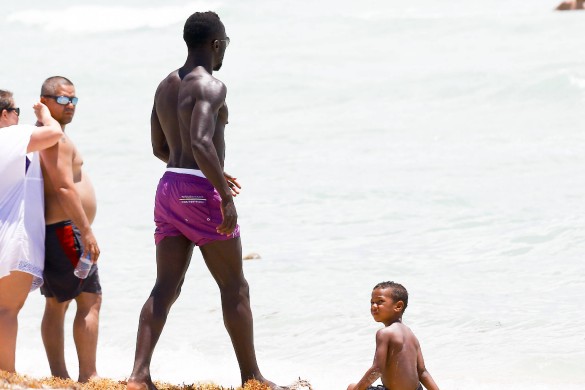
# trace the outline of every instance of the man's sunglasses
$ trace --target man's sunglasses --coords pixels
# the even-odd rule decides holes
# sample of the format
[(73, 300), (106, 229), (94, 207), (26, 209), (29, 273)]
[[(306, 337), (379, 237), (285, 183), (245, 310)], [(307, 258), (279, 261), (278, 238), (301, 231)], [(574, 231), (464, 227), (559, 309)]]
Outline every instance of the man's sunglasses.
[(10, 112), (11, 111), (17, 112), (15, 113), (17, 114), (15, 115), (20, 116), (20, 108), (16, 107), (12, 107), (10, 108), (6, 108), (6, 110)]
[(229, 45), (230, 43), (230, 39), (231, 38), (227, 37), (224, 39), (218, 39), (218, 41), (220, 41), (225, 42), (226, 46), (226, 49)]
[(61, 96), (47, 95), (41, 95), (44, 97), (50, 98), (55, 100), (58, 104), (62, 105), (66, 105), (70, 103), (71, 103), (75, 106), (78, 102), (79, 99), (76, 97)]

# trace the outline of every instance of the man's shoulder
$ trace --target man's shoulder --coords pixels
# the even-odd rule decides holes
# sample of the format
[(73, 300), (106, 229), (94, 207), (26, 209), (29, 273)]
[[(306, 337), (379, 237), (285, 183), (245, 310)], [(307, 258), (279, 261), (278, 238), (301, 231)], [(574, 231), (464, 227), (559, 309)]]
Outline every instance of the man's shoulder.
[(64, 133), (56, 144), (48, 148), (41, 151), (41, 155), (49, 155), (53, 154), (61, 158), (65, 158), (73, 155), (76, 149), (75, 145), (67, 135)]
[(225, 88), (225, 84), (220, 80), (209, 73), (204, 69), (199, 67), (185, 75), (182, 81), (182, 87), (192, 88), (215, 89), (221, 89)]
[(155, 94), (157, 95), (161, 93), (163, 93), (170, 88), (176, 87), (181, 84), (181, 80), (178, 74), (178, 70), (174, 70), (161, 81), (158, 86)]

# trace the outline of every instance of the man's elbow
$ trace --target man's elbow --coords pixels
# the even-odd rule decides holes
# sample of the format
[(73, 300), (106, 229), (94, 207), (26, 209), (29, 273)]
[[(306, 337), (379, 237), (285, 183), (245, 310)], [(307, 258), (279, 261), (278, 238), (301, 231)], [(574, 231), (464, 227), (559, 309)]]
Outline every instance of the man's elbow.
[(74, 185), (69, 183), (58, 183), (54, 185), (54, 191), (57, 195), (59, 199), (64, 200), (68, 200), (69, 196), (75, 191)]
[(55, 141), (55, 143), (63, 136), (63, 132), (60, 126), (55, 125), (50, 128), (50, 135), (51, 139)]
[(213, 144), (210, 139), (203, 138), (201, 139), (197, 139), (193, 140), (191, 147), (193, 152), (196, 156), (199, 155), (206, 154), (213, 148)]

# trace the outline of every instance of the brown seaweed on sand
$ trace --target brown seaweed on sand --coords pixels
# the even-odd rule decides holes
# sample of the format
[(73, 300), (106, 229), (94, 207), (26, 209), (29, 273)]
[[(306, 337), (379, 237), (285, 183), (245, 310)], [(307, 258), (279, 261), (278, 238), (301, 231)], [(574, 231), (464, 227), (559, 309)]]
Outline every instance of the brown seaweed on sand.
[[(52, 377), (37, 379), (31, 378), (25, 375), (9, 373), (0, 370), (0, 389), (12, 389), (16, 390), (33, 389), (51, 389), (74, 390), (126, 390), (126, 382), (103, 378), (95, 379), (85, 383), (79, 383), (69, 379), (68, 380)], [(266, 385), (254, 380), (246, 382), (243, 388), (224, 387), (210, 383), (201, 383), (176, 385), (155, 381), (155, 384), (159, 390), (270, 390)], [(290, 390), (312, 390), (310, 384), (306, 381), (300, 379), (290, 386)]]

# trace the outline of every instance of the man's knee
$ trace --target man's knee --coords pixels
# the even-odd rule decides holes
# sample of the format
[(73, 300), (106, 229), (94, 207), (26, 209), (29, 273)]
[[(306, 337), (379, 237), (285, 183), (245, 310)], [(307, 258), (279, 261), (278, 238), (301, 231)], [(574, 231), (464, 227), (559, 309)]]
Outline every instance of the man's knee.
[(151, 295), (155, 300), (158, 304), (159, 303), (166, 305), (172, 305), (180, 295), (183, 283), (184, 283), (184, 276), (176, 283), (162, 283), (157, 281), (151, 293)]
[(248, 299), (249, 297), (249, 287), (248, 283), (245, 278), (242, 276), (236, 280), (232, 283), (224, 284), (220, 286), (220, 290), (221, 294), (224, 299), (234, 300), (238, 300), (243, 298)]
[(68, 308), (70, 304), (71, 300), (63, 302), (59, 302), (56, 298), (46, 298), (46, 302), (45, 309), (48, 312), (56, 313), (59, 312), (65, 313)]
[(77, 308), (77, 316), (86, 316), (91, 314), (98, 315), (101, 308), (102, 298), (101, 294), (87, 293), (82, 293), (76, 298)]

